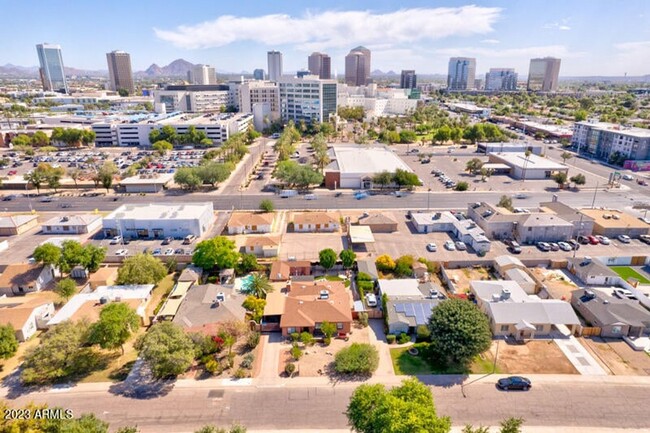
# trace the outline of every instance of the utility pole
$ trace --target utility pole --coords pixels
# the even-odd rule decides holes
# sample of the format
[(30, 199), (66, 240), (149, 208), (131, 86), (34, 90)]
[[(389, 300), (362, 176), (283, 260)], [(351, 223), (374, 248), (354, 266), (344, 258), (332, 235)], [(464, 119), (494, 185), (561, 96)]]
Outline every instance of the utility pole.
[(597, 181), (595, 190), (594, 191), (594, 195), (592, 200), (591, 209), (593, 209), (595, 204), (596, 196), (599, 184), (598, 185), (598, 181)]

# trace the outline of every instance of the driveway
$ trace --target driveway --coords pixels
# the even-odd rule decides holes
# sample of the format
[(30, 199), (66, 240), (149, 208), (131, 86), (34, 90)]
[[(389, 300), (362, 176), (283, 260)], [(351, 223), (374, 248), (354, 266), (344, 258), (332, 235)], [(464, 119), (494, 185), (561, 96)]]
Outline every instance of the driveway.
[(283, 349), (283, 338), (281, 333), (268, 333), (261, 336), (263, 346), (262, 365), (260, 373), (258, 377), (260, 383), (274, 383), (280, 380), (278, 369), (279, 367), (280, 354)]
[(370, 319), (369, 322), (370, 331), (369, 336), (369, 342), (376, 347), (379, 353), (379, 364), (374, 376), (394, 376), (395, 374), (390, 354), (390, 350), (386, 340), (383, 319)]
[(607, 373), (598, 362), (574, 336), (570, 336), (567, 338), (554, 338), (553, 340), (571, 363), (572, 363), (581, 375), (607, 375)]

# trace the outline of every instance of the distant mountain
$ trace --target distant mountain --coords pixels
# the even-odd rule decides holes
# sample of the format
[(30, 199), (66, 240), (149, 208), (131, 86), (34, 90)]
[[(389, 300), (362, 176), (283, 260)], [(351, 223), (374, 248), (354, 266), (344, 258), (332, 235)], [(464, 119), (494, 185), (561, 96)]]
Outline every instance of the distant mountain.
[(558, 80), (562, 81), (584, 82), (589, 83), (646, 83), (650, 82), (650, 75), (645, 75), (641, 76), (572, 76), (560, 76)]
[(153, 77), (174, 76), (183, 77), (187, 76), (187, 72), (194, 66), (194, 64), (183, 59), (176, 59), (168, 65), (161, 67), (154, 63), (144, 71), (136, 72), (135, 75), (138, 76)]
[(6, 77), (29, 78), (38, 78), (38, 67), (27, 67), (15, 65), (8, 63), (0, 67), (0, 76)]
[[(67, 76), (74, 76), (97, 77), (108, 77), (108, 70), (89, 70), (79, 69), (72, 67), (64, 67), (65, 72)], [(38, 72), (38, 67), (37, 70)]]
[(391, 70), (387, 72), (384, 72), (380, 70), (375, 70), (371, 72), (371, 76), (378, 77), (383, 77), (396, 76), (400, 74), (398, 74)]

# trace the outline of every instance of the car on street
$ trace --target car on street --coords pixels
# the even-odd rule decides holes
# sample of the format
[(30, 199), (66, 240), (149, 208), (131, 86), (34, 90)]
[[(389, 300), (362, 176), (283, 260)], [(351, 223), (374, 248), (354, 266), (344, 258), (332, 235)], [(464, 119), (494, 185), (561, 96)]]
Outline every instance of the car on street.
[(467, 249), (467, 247), (465, 243), (461, 241), (456, 241), (455, 244), (457, 250), (460, 251), (466, 251)]
[(415, 148), (413, 149), (412, 149), (408, 152), (411, 153), (415, 153), (413, 154), (419, 153), (419, 149)]
[(444, 246), (447, 250), (451, 251), (455, 251), (456, 249), (456, 247), (453, 241), (449, 240), (445, 242)]
[(59, 206), (62, 208), (71, 208), (72, 206), (72, 204), (68, 203), (64, 203)]
[(558, 242), (558, 244), (559, 248), (563, 251), (570, 251), (573, 249), (571, 245), (569, 243), (561, 241), (562, 242)]
[(313, 194), (308, 194), (306, 195), (305, 196), (305, 200), (315, 200), (317, 199), (317, 195)]
[(173, 238), (171, 237), (167, 237), (162, 241), (162, 245), (169, 245), (173, 240)]
[(521, 390), (525, 391), (529, 390), (532, 386), (531, 381), (527, 378), (519, 376), (512, 376), (504, 378), (497, 380), (497, 387), (502, 390)]
[(166, 255), (173, 255), (174, 253), (174, 249), (172, 248), (167, 248), (164, 253)]
[(631, 238), (627, 235), (618, 235), (617, 238), (620, 242), (627, 244), (631, 242)]
[(423, 164), (429, 164), (431, 162), (430, 158), (425, 158), (420, 161), (422, 165)]
[(340, 197), (344, 194), (341, 192), (336, 192), (334, 196), (336, 197)]
[(366, 192), (357, 192), (354, 194), (354, 198), (358, 200), (360, 200), (364, 199), (368, 197), (368, 193)]
[(589, 244), (594, 245), (598, 245), (600, 242), (596, 236), (590, 235), (588, 236), (587, 236), (589, 243)]
[(110, 242), (111, 245), (114, 245), (122, 242), (123, 240), (122, 236), (116, 236), (112, 238)]
[(551, 247), (548, 243), (544, 242), (537, 242), (536, 246), (537, 246), (538, 249), (544, 252), (546, 252), (551, 251)]
[(600, 235), (597, 235), (596, 237), (600, 244), (604, 245), (608, 245), (610, 244), (610, 240), (608, 237)]
[(17, 173), (17, 171), (15, 170), (10, 170), (8, 173), (9, 176), (16, 175)]
[(45, 197), (40, 200), (40, 201), (45, 203), (54, 201), (54, 199), (55, 198), (47, 196), (49, 197)]
[(622, 179), (625, 180), (626, 180), (630, 181), (634, 179), (632, 175), (627, 174), (623, 174), (625, 175), (622, 175)]
[(527, 195), (523, 193), (518, 193), (514, 195), (514, 198), (519, 199), (524, 199), (528, 198), (528, 195)]
[(120, 249), (115, 252), (115, 255), (120, 256), (126, 256), (128, 254), (128, 250), (126, 249)]
[(434, 243), (428, 243), (426, 246), (427, 251), (432, 252), (436, 252), (437, 250), (437, 245)]

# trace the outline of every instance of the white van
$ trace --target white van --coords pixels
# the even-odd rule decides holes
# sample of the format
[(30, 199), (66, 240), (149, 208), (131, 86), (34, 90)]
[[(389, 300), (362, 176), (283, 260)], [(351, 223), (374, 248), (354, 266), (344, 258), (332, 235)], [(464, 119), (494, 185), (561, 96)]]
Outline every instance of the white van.
[(377, 305), (377, 299), (374, 293), (367, 293), (366, 296), (366, 302), (367, 306), (372, 307), (376, 307)]
[(297, 190), (281, 190), (279, 195), (280, 195), (281, 198), (287, 198), (295, 196), (298, 194)]

